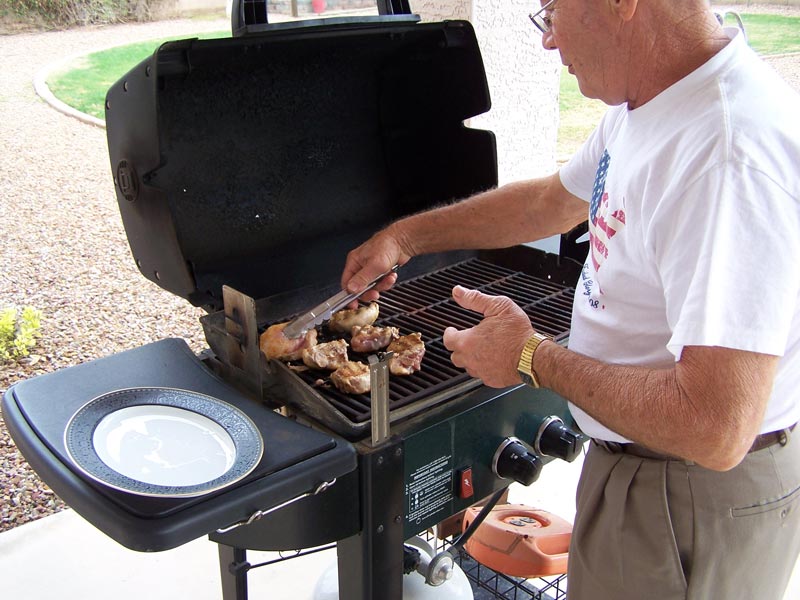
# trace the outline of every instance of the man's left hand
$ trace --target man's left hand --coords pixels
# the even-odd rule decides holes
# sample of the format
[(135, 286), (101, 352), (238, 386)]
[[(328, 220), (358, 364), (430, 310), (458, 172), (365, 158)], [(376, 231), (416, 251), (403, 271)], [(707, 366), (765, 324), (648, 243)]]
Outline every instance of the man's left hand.
[(516, 367), (524, 345), (534, 332), (527, 314), (508, 297), (489, 295), (457, 285), (453, 290), (453, 298), (463, 308), (480, 313), (485, 317), (477, 326), (460, 331), (452, 327), (446, 328), (443, 338), (444, 345), (451, 353), (451, 360), (455, 366), (465, 369), (471, 376), (479, 378), (488, 386), (498, 388), (518, 384), (522, 381)]

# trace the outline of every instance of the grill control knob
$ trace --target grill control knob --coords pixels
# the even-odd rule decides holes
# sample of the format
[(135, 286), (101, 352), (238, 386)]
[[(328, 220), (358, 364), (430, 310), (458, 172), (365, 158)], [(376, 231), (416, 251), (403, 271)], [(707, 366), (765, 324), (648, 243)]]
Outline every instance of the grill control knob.
[(582, 436), (569, 427), (558, 417), (550, 416), (543, 421), (538, 431), (533, 447), (538, 454), (559, 458), (568, 462), (573, 462), (581, 452), (582, 446)]
[(537, 480), (543, 467), (543, 461), (533, 453), (528, 451), (527, 447), (517, 438), (509, 437), (502, 442), (495, 453), (492, 464), (493, 472), (498, 476), (505, 479), (510, 479), (527, 486)]

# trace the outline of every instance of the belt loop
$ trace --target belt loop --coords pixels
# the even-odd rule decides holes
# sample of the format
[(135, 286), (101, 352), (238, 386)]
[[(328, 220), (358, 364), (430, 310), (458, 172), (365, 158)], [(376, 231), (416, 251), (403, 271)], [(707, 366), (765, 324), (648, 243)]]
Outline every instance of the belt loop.
[(791, 431), (790, 427), (779, 431), (778, 437), (778, 442), (781, 446), (785, 446), (788, 442)]

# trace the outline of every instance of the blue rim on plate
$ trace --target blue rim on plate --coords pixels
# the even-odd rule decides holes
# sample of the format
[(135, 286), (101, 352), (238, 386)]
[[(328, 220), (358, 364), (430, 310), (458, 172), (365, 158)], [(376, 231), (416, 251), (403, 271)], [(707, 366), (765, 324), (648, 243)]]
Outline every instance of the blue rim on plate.
[[(143, 496), (164, 497), (186, 497), (199, 496), (221, 489), (241, 480), (253, 471), (261, 460), (264, 449), (263, 438), (252, 420), (239, 409), (232, 405), (216, 398), (195, 392), (173, 388), (143, 387), (123, 389), (101, 395), (89, 401), (72, 416), (65, 429), (64, 440), (67, 453), (75, 466), (87, 476), (111, 488)], [(119, 410), (144, 406), (170, 407), (180, 411), (195, 413), (215, 423), (229, 436), (236, 448), (232, 464), (224, 473), (210, 480), (191, 485), (162, 485), (140, 480), (119, 472), (102, 460), (95, 446), (95, 431), (102, 420)]]

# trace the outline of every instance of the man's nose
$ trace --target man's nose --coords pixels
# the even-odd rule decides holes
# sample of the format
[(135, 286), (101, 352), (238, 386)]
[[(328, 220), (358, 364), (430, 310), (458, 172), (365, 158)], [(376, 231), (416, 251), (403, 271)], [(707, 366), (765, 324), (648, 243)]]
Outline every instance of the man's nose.
[(542, 34), (542, 44), (545, 50), (553, 50), (558, 48), (556, 44), (551, 30)]

